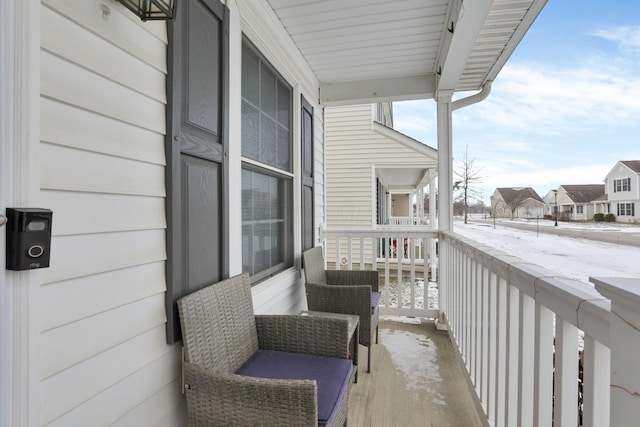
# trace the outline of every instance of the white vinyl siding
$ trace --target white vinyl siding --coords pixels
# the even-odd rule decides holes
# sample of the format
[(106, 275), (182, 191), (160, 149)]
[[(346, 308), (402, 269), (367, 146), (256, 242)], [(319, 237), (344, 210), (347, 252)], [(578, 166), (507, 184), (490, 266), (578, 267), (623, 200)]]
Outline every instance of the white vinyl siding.
[(374, 167), (385, 165), (412, 165), (434, 161), (399, 142), (394, 141), (372, 130), (373, 111), (374, 103), (355, 106), (325, 108), (326, 138), (327, 226), (337, 228), (350, 227), (371, 228), (375, 219), (375, 184)]
[[(153, 425), (164, 420), (174, 420), (175, 425), (184, 424), (186, 413), (180, 389), (180, 348), (166, 345), (164, 296), (165, 290), (165, 192), (166, 26), (163, 22), (143, 23), (117, 3), (94, 0), (45, 0), (41, 9), (41, 206), (53, 209), (53, 229), (51, 267), (41, 271), (42, 284), (38, 302), (40, 326), (41, 423), (52, 426), (114, 425)], [(101, 4), (110, 6), (111, 14), (103, 20)]]

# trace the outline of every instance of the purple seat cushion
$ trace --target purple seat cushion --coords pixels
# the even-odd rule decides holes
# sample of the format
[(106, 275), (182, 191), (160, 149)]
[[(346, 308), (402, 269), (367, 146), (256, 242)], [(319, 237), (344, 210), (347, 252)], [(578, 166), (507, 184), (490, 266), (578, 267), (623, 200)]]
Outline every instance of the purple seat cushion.
[(372, 306), (372, 312), (375, 312), (375, 309), (378, 307), (381, 296), (381, 292), (373, 291), (372, 292), (371, 304)]
[(324, 425), (332, 421), (336, 414), (343, 395), (347, 392), (352, 370), (352, 364), (351, 360), (303, 354), (268, 350), (258, 350), (235, 374), (261, 378), (284, 379), (309, 379), (316, 380), (318, 393), (318, 419), (319, 425)]

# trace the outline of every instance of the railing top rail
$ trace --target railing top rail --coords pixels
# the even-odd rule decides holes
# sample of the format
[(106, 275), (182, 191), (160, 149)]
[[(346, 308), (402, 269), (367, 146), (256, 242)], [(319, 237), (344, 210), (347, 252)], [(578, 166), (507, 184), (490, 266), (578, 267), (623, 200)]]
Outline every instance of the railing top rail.
[(374, 229), (321, 229), (320, 234), (320, 238), (338, 237), (361, 238), (359, 237), (376, 238), (393, 238), (398, 237), (421, 238), (439, 238), (439, 232), (428, 227), (424, 226), (385, 226)]

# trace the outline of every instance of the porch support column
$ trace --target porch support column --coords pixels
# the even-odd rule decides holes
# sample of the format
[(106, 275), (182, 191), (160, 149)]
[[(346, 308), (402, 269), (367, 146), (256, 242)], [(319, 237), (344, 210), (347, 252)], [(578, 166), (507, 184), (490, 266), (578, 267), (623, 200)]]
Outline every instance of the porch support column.
[[(437, 171), (431, 170), (429, 172), (429, 225), (431, 230), (437, 230), (436, 217), (436, 199), (437, 195), (436, 188), (436, 183)], [(436, 266), (436, 239), (430, 239), (428, 247), (431, 270), (431, 277), (433, 281), (436, 281), (436, 273), (437, 275)]]
[[(640, 331), (636, 325), (640, 325), (640, 279), (634, 278), (589, 278), (595, 285), (596, 290), (603, 296), (611, 300), (610, 333), (609, 337), (610, 359), (610, 403), (609, 420), (593, 420), (593, 425), (607, 425), (625, 427), (635, 426), (640, 418), (640, 372), (637, 368), (637, 359), (635, 355), (640, 354)], [(605, 414), (597, 413), (595, 417)]]
[[(440, 91), (436, 93), (437, 111), (438, 171), (438, 227), (440, 231), (449, 231), (453, 230), (452, 203), (452, 122), (452, 99), (453, 91)], [(440, 242), (438, 257), (439, 261), (438, 276), (438, 298), (439, 316), (435, 324), (438, 329), (447, 329), (446, 311), (447, 307), (448, 261), (446, 247)]]
[(438, 203), (439, 207), (438, 222), (438, 228), (442, 231), (449, 231), (453, 229), (452, 204), (452, 190), (453, 186), (452, 169), (452, 105), (451, 100), (453, 91), (442, 91), (437, 93), (437, 137), (438, 159)]

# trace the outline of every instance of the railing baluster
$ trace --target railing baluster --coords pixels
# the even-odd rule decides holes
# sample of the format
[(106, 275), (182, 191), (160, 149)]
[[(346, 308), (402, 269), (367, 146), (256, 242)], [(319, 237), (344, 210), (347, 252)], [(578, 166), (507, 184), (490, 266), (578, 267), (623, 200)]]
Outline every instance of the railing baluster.
[(554, 424), (560, 426), (578, 426), (578, 420), (578, 329), (561, 317), (556, 316), (555, 350), (554, 401)]
[(519, 329), (520, 317), (519, 290), (507, 282), (507, 320), (506, 324), (507, 328), (507, 340), (506, 344), (507, 348), (506, 369), (506, 413), (505, 426), (516, 426), (518, 422), (518, 412), (520, 391), (518, 386), (519, 366)]
[(543, 305), (535, 303), (535, 323), (536, 327), (535, 334), (534, 369), (533, 425), (539, 427), (551, 427), (553, 419), (552, 413), (553, 397), (553, 313)]
[(480, 398), (485, 404), (484, 406), (487, 413), (490, 397), (489, 372), (489, 366), (490, 362), (489, 353), (491, 344), (490, 333), (491, 326), (489, 316), (492, 306), (490, 302), (490, 274), (487, 268), (481, 266), (482, 274), (482, 284), (481, 295), (482, 299), (481, 310), (481, 342), (482, 346), (481, 351), (481, 362), (480, 366), (481, 376), (481, 383), (482, 385)]
[(383, 239), (385, 239), (386, 243), (385, 252), (384, 250), (385, 256), (385, 279), (384, 298), (386, 307), (392, 307), (389, 299), (390, 275), (389, 270), (390, 270), (389, 259), (391, 247), (391, 239), (387, 237)]
[(396, 249), (397, 271), (397, 308), (403, 308), (404, 306), (403, 296), (404, 292), (404, 284), (402, 280), (402, 255), (403, 251), (401, 247), (402, 238), (398, 239), (396, 236)]
[(509, 341), (509, 310), (508, 303), (509, 299), (508, 286), (505, 280), (496, 275), (497, 291), (498, 297), (496, 318), (497, 317), (497, 346), (496, 362), (497, 370), (496, 374), (495, 427), (505, 427), (506, 423), (508, 386), (507, 382), (508, 364), (508, 352), (507, 352)]
[[(610, 423), (610, 377), (611, 355), (610, 349), (592, 338), (588, 334), (584, 336), (584, 381), (583, 390), (584, 394), (583, 403), (583, 427), (608, 427)], [(639, 420), (629, 420), (636, 423)]]
[(520, 291), (520, 327), (518, 335), (519, 341), (519, 351), (518, 382), (519, 392), (518, 415), (518, 426), (525, 427), (533, 427), (533, 407), (532, 403), (534, 398), (533, 388), (534, 376), (538, 374), (534, 372), (534, 352), (535, 316), (535, 302), (531, 297)]
[(478, 347), (477, 343), (478, 323), (478, 297), (479, 281), (477, 263), (475, 259), (471, 259), (470, 262), (471, 273), (470, 292), (470, 317), (469, 321), (470, 339), (470, 365), (472, 381), (476, 390), (476, 394), (479, 394), (479, 382), (477, 364), (477, 355)]

